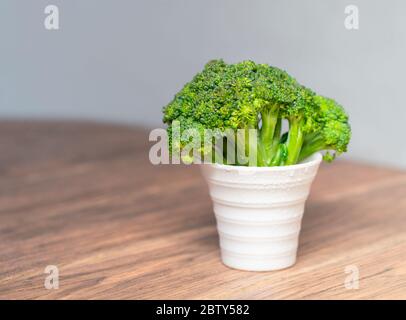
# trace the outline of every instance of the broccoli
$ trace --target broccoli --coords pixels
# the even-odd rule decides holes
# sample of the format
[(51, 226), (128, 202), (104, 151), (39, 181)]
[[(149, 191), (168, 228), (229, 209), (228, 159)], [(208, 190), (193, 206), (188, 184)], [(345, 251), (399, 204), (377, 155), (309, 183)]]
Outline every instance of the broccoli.
[(324, 150), (333, 150), (335, 151), (334, 155), (328, 152), (324, 156), (324, 160), (329, 162), (333, 160), (335, 156), (347, 151), (347, 146), (351, 137), (351, 129), (348, 120), (348, 116), (345, 112), (342, 106), (332, 99), (320, 96), (314, 96), (314, 102), (317, 107), (317, 111), (313, 117), (313, 130), (305, 137), (299, 158), (299, 162), (316, 152)]
[[(313, 91), (303, 86), (286, 72), (278, 68), (264, 64), (257, 64), (252, 61), (245, 61), (234, 64), (227, 64), (222, 60), (214, 60), (207, 63), (203, 70), (199, 73), (176, 94), (174, 98), (163, 110), (164, 115), (163, 122), (168, 124), (169, 148), (176, 153), (182, 152), (181, 156), (184, 162), (191, 162), (195, 159), (207, 157), (213, 162), (241, 165), (272, 166), (291, 165), (301, 161), (315, 152), (326, 150), (331, 150), (339, 154), (346, 150), (351, 135), (347, 116), (341, 106), (331, 99), (316, 95)], [(287, 120), (290, 129), (286, 132), (282, 132), (282, 120)], [(237, 157), (234, 164), (227, 160), (230, 152)], [(257, 161), (245, 163), (242, 159), (254, 156)], [(231, 132), (236, 140), (237, 149), (229, 140)], [(253, 128), (258, 133), (252, 140), (250, 134)], [(330, 160), (334, 157), (327, 152), (324, 160)], [(207, 130), (212, 130), (213, 134), (206, 136)], [(206, 143), (213, 140), (221, 144)], [(190, 147), (192, 143), (193, 151)]]

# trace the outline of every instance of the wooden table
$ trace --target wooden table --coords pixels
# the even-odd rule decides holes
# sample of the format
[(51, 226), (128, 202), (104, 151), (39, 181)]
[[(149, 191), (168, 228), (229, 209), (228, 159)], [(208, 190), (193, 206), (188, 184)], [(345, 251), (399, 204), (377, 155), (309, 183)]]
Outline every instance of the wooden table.
[[(149, 142), (147, 132), (129, 127), (87, 123), (39, 122), (4, 122), (0, 123), (0, 298), (7, 299), (185, 299), (297, 299), (406, 298), (406, 173), (393, 170), (340, 161), (330, 165), (323, 165), (313, 186), (304, 217), (297, 265), (283, 271), (255, 273), (229, 269), (220, 262), (217, 233), (208, 191), (197, 166), (151, 165), (148, 159)], [(45, 289), (46, 265), (56, 265), (59, 270), (59, 289)], [(347, 289), (344, 284), (350, 270), (359, 269), (359, 289)]]

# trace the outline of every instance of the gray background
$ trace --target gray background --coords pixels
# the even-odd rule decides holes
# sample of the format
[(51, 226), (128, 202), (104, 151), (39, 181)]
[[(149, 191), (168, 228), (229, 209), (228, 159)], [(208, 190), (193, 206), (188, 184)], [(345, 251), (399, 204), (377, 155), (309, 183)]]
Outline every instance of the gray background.
[[(129, 123), (149, 127), (161, 126), (161, 109), (173, 96), (209, 59), (222, 57), (229, 63), (249, 59), (278, 66), (285, 69), (303, 83), (320, 93), (335, 98), (349, 110), (353, 130), (353, 137), (347, 157), (358, 160), (406, 168), (406, 151), (404, 125), (406, 118), (405, 94), (406, 44), (406, 1), (304, 0), (277, 1), (261, 0), (141, 0), (137, 1), (65, 0), (0, 0), (0, 118), (67, 118)], [(60, 12), (60, 31), (49, 31), (44, 28), (44, 7), (50, 4), (58, 5)], [(344, 27), (344, 7), (349, 4), (358, 5), (360, 12), (360, 30), (351, 32)]]

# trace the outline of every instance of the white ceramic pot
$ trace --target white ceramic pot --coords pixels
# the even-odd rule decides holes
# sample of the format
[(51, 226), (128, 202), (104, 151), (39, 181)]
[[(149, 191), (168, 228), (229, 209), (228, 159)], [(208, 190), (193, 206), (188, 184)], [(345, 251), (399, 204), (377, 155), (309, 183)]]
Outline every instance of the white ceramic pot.
[(317, 173), (319, 165), (323, 156), (318, 152), (301, 163), (296, 165), (276, 167), (253, 167), (233, 166), (214, 164), (205, 164), (201, 166), (203, 174), (208, 184), (217, 223), (217, 227), (219, 234), (222, 260), (225, 265), (238, 269), (254, 271), (266, 271), (282, 269), (293, 265), (296, 259), (299, 235), (305, 202), (309, 194), (311, 185)]

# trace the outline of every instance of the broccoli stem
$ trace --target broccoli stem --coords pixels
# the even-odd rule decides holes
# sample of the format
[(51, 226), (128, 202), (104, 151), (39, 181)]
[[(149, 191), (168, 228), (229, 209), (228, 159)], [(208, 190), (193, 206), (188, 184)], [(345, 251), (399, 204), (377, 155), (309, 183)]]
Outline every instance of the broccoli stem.
[(257, 145), (256, 146), (250, 143), (249, 136), (249, 130), (251, 129), (255, 129), (255, 127), (253, 126), (248, 125), (248, 126), (244, 128), (245, 132), (245, 148), (246, 156), (249, 160), (250, 159), (250, 155), (255, 154), (256, 154), (257, 158), (257, 163), (252, 163), (249, 161), (247, 165), (250, 166), (263, 166), (265, 165), (262, 154), (260, 151), (261, 147), (260, 139), (256, 136), (257, 141)]
[(280, 166), (284, 164), (284, 161), (286, 156), (287, 148), (285, 144), (284, 143), (280, 143), (277, 147), (277, 149), (271, 163), (271, 166)]
[(214, 146), (213, 146), (211, 150), (206, 154), (208, 155), (202, 155), (201, 160), (203, 161), (207, 159), (209, 159), (211, 163), (224, 164), (228, 164), (227, 161), (227, 160), (224, 156), (221, 150), (220, 150)]
[(303, 126), (303, 119), (300, 117), (290, 117), (289, 120), (289, 132), (287, 144), (287, 156), (286, 165), (292, 165), (298, 163), (300, 153), (304, 139)]
[(282, 123), (282, 119), (280, 118), (278, 118), (276, 126), (274, 132), (274, 134), (271, 147), (271, 156), (273, 157), (276, 153), (278, 150), (280, 143), (281, 135)]
[[(277, 145), (273, 146), (274, 139), (275, 133), (277, 133), (278, 124), (280, 119), (278, 118), (279, 112), (279, 105), (272, 105), (261, 113), (262, 127), (261, 125), (259, 144), (259, 148), (263, 162), (263, 165), (269, 166), (271, 162), (273, 156), (277, 149)], [(280, 128), (279, 133), (280, 135)]]
[(305, 138), (299, 157), (298, 161), (301, 161), (308, 157), (316, 152), (321, 151), (327, 148), (327, 147), (322, 136), (316, 133), (312, 133), (305, 137)]
[(214, 158), (214, 162), (220, 164), (224, 164), (228, 165), (227, 160), (224, 156), (223, 152), (222, 151), (217, 149), (218, 148), (214, 148), (214, 155), (213, 153)]
[[(258, 136), (254, 136), (257, 140), (255, 144), (250, 143), (249, 137), (249, 133), (250, 129), (254, 129), (256, 127), (252, 125), (248, 125), (245, 127), (241, 129), (243, 130), (238, 130), (236, 134), (236, 143), (237, 147), (236, 154), (236, 164), (243, 166), (264, 166), (261, 154), (259, 145)], [(252, 163), (250, 160), (250, 155), (256, 155), (256, 163)]]

